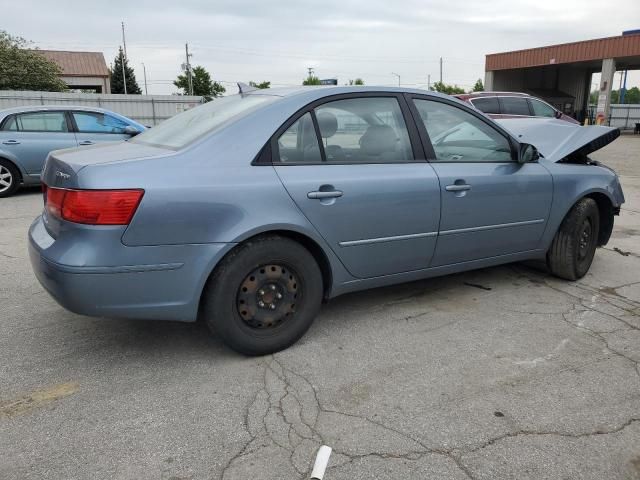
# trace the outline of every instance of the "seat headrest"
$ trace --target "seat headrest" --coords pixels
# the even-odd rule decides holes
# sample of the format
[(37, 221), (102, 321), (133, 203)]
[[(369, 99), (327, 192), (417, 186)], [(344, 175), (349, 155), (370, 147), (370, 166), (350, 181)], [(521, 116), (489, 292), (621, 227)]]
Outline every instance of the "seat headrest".
[(316, 117), (322, 138), (328, 138), (332, 136), (336, 133), (338, 128), (338, 124), (337, 117), (333, 114), (329, 112), (321, 111), (316, 114)]
[(396, 144), (398, 140), (397, 136), (393, 128), (387, 125), (371, 125), (365, 132), (359, 141), (361, 150), (367, 155), (380, 155), (389, 152), (394, 152), (396, 149)]

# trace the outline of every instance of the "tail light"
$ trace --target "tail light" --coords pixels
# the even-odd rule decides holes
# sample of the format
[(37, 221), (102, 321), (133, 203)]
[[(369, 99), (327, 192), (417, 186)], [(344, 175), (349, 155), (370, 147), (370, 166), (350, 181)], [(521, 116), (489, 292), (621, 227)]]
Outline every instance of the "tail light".
[(62, 189), (44, 186), (43, 190), (45, 197), (45, 207), (50, 215), (75, 223), (94, 225), (129, 225), (145, 191), (140, 189), (118, 190), (84, 190)]

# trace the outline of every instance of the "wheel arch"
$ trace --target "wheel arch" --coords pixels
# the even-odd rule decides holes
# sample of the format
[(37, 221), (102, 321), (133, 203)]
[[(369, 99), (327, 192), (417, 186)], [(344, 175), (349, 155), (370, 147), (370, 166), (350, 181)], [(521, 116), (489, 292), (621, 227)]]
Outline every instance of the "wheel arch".
[(234, 252), (244, 244), (262, 237), (273, 236), (278, 236), (290, 239), (300, 244), (307, 249), (316, 261), (321, 272), (323, 285), (323, 298), (328, 300), (333, 283), (333, 273), (330, 260), (324, 250), (317, 241), (307, 234), (296, 230), (286, 228), (278, 227), (250, 233), (236, 240), (235, 245), (226, 252), (215, 264), (211, 269), (201, 285), (198, 311), (201, 311), (203, 298), (207, 283), (223, 260)]
[(598, 206), (599, 216), (599, 224), (598, 241), (597, 246), (603, 246), (607, 244), (612, 233), (614, 222), (614, 216), (619, 212), (619, 208), (615, 208), (612, 199), (605, 193), (598, 191), (594, 191), (583, 196), (582, 198), (590, 198), (594, 200)]
[(593, 189), (583, 192), (572, 201), (564, 212), (554, 231), (555, 235), (565, 219), (578, 202), (585, 198), (593, 199), (597, 203), (600, 220), (600, 225), (598, 235), (598, 246), (606, 245), (611, 235), (614, 222), (614, 217), (619, 211), (619, 207), (615, 207), (615, 201), (610, 192), (602, 189)]
[(19, 175), (19, 180), (21, 183), (25, 181), (24, 180), (26, 172), (24, 172), (16, 160), (10, 156), (5, 154), (4, 152), (0, 151), (0, 159), (9, 163), (16, 169)]

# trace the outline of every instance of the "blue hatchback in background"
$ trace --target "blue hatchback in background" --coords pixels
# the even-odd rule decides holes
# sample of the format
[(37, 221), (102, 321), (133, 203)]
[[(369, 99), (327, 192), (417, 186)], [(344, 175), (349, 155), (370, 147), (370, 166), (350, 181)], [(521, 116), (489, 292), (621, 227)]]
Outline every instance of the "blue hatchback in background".
[(42, 170), (45, 160), (50, 151), (100, 143), (125, 140), (145, 130), (144, 126), (119, 114), (102, 109), (78, 106), (74, 107), (55, 106), (44, 106), (17, 107), (0, 111), (0, 198), (10, 196), (19, 188), (20, 184), (27, 185), (39, 184)]
[(252, 90), (242, 87), (239, 95), (225, 96), (176, 116), (127, 142), (51, 152), (43, 173), (45, 208), (29, 229), (30, 260), (38, 280), (59, 303), (73, 312), (96, 316), (191, 321), (201, 318), (233, 349), (251, 355), (271, 353), (290, 346), (307, 331), (324, 300), (348, 292), (529, 259), (545, 260), (552, 274), (572, 281), (587, 274), (597, 247), (607, 243), (624, 198), (618, 177), (612, 170), (589, 159), (589, 154), (619, 137), (617, 128), (583, 127), (555, 119), (536, 118), (494, 121), (465, 103), (448, 96), (422, 90), (380, 87), (310, 87)]

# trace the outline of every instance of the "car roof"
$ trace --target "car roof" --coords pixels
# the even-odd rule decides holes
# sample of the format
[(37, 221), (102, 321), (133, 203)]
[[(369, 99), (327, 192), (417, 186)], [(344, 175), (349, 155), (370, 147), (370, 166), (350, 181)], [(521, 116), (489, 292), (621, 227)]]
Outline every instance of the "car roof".
[(74, 105), (28, 105), (24, 106), (14, 107), (0, 110), (0, 118), (10, 114), (11, 114), (35, 111), (69, 110), (82, 111), (96, 112), (110, 114), (121, 115), (111, 111), (97, 107)]
[(453, 95), (457, 98), (464, 99), (470, 99), (482, 97), (505, 96), (510, 96), (531, 97), (532, 95), (526, 93), (520, 92), (495, 91), (494, 91), (484, 91), (480, 92), (474, 92), (463, 94)]
[(422, 89), (384, 86), (294, 86), (292, 87), (280, 87), (254, 90), (244, 94), (247, 95), (267, 95), (283, 97), (291, 97), (299, 95), (304, 95), (317, 98), (318, 99), (334, 95), (354, 93), (410, 93), (450, 99), (453, 98), (448, 95), (432, 91)]

